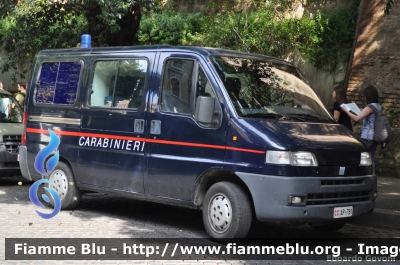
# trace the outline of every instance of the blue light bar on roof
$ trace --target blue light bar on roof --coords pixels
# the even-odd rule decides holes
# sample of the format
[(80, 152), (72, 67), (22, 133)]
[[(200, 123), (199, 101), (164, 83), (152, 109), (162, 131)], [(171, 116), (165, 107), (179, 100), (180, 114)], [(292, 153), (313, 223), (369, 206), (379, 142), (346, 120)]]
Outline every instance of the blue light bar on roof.
[(91, 35), (87, 34), (83, 34), (81, 37), (81, 46), (79, 47), (84, 48), (91, 48)]

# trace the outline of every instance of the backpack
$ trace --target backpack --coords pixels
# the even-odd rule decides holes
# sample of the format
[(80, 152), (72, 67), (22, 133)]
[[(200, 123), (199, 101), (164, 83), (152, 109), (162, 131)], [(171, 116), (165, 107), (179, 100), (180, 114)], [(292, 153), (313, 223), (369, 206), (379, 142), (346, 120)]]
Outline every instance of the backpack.
[(374, 136), (374, 140), (378, 143), (379, 143), (383, 144), (383, 148), (388, 143), (389, 143), (391, 139), (392, 133), (389, 121), (387, 117), (382, 111), (379, 111), (371, 104), (366, 105), (371, 108), (374, 111), (375, 115)]

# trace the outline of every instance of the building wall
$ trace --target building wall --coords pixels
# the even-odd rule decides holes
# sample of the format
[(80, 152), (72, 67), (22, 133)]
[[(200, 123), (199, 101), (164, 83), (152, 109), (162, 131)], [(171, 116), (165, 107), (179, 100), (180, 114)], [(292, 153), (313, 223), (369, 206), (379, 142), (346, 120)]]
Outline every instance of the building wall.
[(396, 113), (400, 112), (400, 51), (399, 47), (400, 39), (400, 30), (399, 26), (400, 12), (400, 8), (395, 5), (388, 16), (384, 15), (384, 8), (387, 0), (362, 0), (360, 3), (360, 14), (353, 57), (350, 68), (348, 82), (348, 99), (355, 102), (361, 107), (365, 106), (365, 98), (362, 94), (363, 89), (369, 85), (376, 85), (380, 96), (380, 103), (391, 120), (393, 131), (393, 139), (386, 149), (377, 149), (376, 163), (377, 175), (382, 175), (396, 177), (400, 177), (400, 136), (399, 115)]
[(337, 66), (337, 70), (333, 73), (331, 73), (317, 69), (312, 63), (304, 62), (299, 52), (296, 50), (288, 55), (285, 60), (290, 62), (297, 66), (305, 77), (306, 77), (310, 84), (317, 94), (321, 100), (328, 108), (333, 106), (332, 89), (335, 84), (344, 80), (347, 66), (347, 64), (341, 64)]

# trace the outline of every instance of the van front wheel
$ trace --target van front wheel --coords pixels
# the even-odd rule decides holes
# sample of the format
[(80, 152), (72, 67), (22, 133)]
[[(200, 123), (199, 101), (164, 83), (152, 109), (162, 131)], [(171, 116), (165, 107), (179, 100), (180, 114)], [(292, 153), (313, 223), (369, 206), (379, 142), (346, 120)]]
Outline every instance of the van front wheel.
[[(49, 182), (48, 187), (56, 191), (61, 201), (61, 209), (65, 210), (74, 208), (80, 203), (82, 196), (82, 192), (78, 188), (75, 182), (74, 177), (72, 171), (68, 165), (62, 162), (59, 162), (49, 177)], [(50, 200), (50, 203), (54, 206), (53, 200)]]
[(205, 196), (203, 207), (203, 220), (206, 231), (210, 237), (220, 242), (227, 242), (235, 238), (245, 238), (251, 226), (252, 218), (252, 210), (250, 201), (243, 188), (236, 184), (229, 182), (219, 182), (210, 187)]

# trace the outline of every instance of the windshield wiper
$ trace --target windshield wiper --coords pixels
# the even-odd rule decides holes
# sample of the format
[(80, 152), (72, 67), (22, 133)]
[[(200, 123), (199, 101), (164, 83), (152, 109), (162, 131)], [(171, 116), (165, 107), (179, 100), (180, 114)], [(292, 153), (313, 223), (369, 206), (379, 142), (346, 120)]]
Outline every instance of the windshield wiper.
[(294, 115), (288, 114), (267, 113), (252, 113), (250, 114), (242, 115), (242, 117), (246, 117), (263, 118), (272, 118), (282, 120), (291, 120), (289, 119), (302, 121), (304, 122), (305, 120), (301, 118)]
[(316, 114), (312, 114), (296, 113), (291, 113), (290, 116), (296, 118), (303, 120), (303, 121), (308, 120), (328, 121), (332, 121), (329, 118), (323, 115)]
[(285, 117), (284, 115), (273, 113), (252, 113), (248, 114), (242, 115), (242, 117), (246, 117), (261, 118), (273, 118), (277, 119), (280, 118)]

